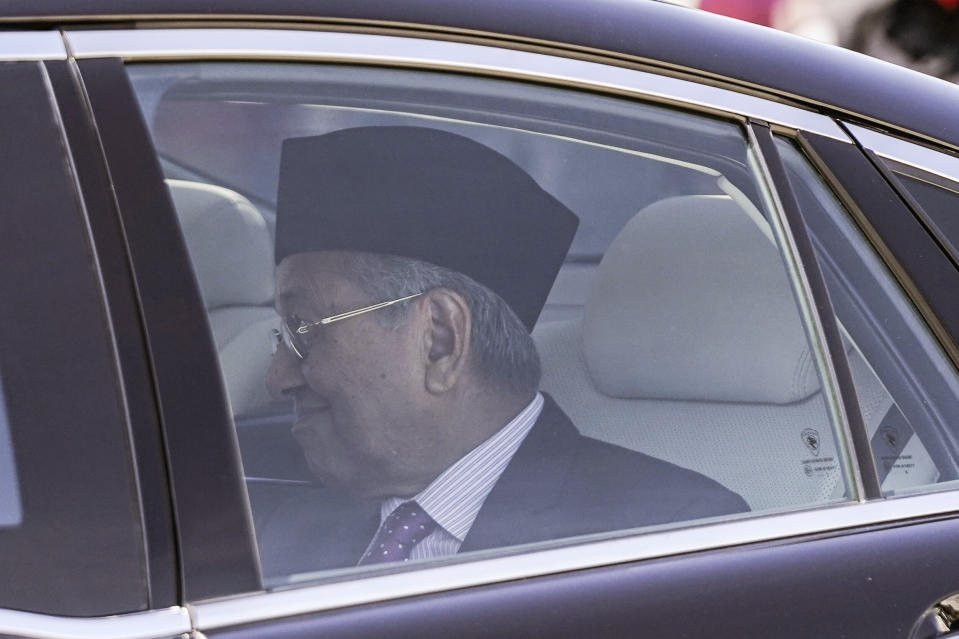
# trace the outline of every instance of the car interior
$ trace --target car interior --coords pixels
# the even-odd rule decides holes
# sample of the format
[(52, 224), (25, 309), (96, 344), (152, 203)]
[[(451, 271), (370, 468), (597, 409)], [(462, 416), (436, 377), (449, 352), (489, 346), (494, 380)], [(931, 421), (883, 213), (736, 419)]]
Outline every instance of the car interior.
[[(754, 511), (786, 508), (843, 499), (845, 488), (817, 374), (781, 261), (768, 230), (727, 195), (669, 197), (639, 211), (614, 240), (599, 265), (567, 264), (560, 274), (533, 335), (543, 361), (543, 390), (550, 392), (585, 434), (659, 457), (710, 476), (742, 495)], [(168, 184), (194, 264), (220, 358), (226, 388), (235, 416), (248, 475), (259, 478), (308, 479), (289, 431), (289, 407), (273, 403), (266, 394), (262, 377), (272, 353), (270, 332), (278, 323), (272, 308), (272, 238), (266, 221), (246, 198), (226, 188), (170, 178)], [(874, 436), (893, 401), (861, 357), (850, 346), (850, 358), (870, 435)], [(935, 467), (929, 459), (911, 479), (918, 484), (934, 482)], [(903, 481), (891, 472), (886, 482)]]
[[(376, 82), (347, 81), (338, 69), (304, 86), (301, 68), (282, 81), (267, 83), (257, 69), (202, 64), (168, 66), (135, 79), (204, 299), (236, 425), (246, 474), (251, 482), (305, 482), (311, 478), (291, 433), (292, 406), (271, 401), (262, 385), (278, 321), (272, 309), (274, 194), (279, 142), (286, 137), (357, 125), (411, 123), (433, 126), (469, 135), (511, 157), (581, 217), (581, 227), (532, 335), (543, 361), (542, 389), (551, 394), (584, 434), (658, 457), (709, 476), (742, 496), (755, 513), (849, 500), (847, 454), (840, 446), (794, 291), (736, 125), (650, 106), (643, 119), (617, 111), (622, 105), (586, 95), (584, 104), (563, 105), (581, 121), (603, 115), (604, 130), (574, 129), (568, 120), (535, 125), (535, 133), (513, 127), (531, 125), (517, 110), (543, 106), (514, 88), (509, 101), (481, 114), (482, 124), (450, 118), (458, 93), (447, 90), (444, 104), (411, 112), (407, 94), (402, 105), (365, 107), (373, 98), (354, 94)], [(892, 437), (894, 454), (882, 478), (884, 491), (932, 483), (940, 476), (937, 466), (908, 426), (889, 436), (890, 413), (902, 413), (847, 334), (846, 345), (872, 446)], [(397, 91), (398, 79), (372, 70), (379, 87)], [(480, 103), (501, 86), (467, 88)], [(713, 145), (706, 149), (688, 140), (690, 129)], [(188, 114), (200, 114), (191, 128), (180, 125)], [(894, 462), (908, 454), (908, 467)]]

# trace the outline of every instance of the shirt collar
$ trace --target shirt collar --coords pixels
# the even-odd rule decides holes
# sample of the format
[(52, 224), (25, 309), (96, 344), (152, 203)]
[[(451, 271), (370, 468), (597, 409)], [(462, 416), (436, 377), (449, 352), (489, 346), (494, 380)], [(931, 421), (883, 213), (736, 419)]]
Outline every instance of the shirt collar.
[[(543, 396), (538, 391), (532, 401), (507, 424), (440, 474), (433, 482), (413, 498), (442, 528), (462, 542), (465, 538), (487, 496), (539, 416), (544, 404)], [(381, 504), (381, 522), (407, 498), (390, 497)]]

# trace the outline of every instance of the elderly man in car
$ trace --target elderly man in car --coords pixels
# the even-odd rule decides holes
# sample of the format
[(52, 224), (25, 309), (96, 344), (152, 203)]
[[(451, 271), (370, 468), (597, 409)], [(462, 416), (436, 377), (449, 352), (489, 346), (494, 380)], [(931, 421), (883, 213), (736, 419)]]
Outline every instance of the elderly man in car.
[(266, 383), (273, 396), (291, 398), (296, 409), (293, 430), (317, 485), (288, 489), (283, 497), (254, 503), (262, 565), (268, 577), (335, 567), (446, 556), (462, 552), (747, 511), (740, 497), (704, 476), (643, 454), (582, 436), (553, 399), (539, 390), (540, 362), (530, 334), (579, 224), (576, 216), (507, 157), (464, 136), (422, 127), (362, 127), (283, 142), (277, 217), (275, 306), (283, 324)]

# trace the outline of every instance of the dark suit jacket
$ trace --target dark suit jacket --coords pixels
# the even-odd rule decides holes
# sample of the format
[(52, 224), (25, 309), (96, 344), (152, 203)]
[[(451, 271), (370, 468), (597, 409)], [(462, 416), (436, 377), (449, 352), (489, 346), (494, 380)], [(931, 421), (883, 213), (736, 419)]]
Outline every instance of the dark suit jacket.
[[(741, 497), (701, 474), (643, 454), (581, 435), (554, 401), (547, 395), (542, 413), (484, 503), (460, 550), (465, 552), (594, 533), (647, 526), (747, 511), (748, 507)], [(309, 571), (355, 565), (379, 526), (379, 502), (360, 502), (322, 488), (303, 487), (250, 486), (262, 567), (266, 580)]]

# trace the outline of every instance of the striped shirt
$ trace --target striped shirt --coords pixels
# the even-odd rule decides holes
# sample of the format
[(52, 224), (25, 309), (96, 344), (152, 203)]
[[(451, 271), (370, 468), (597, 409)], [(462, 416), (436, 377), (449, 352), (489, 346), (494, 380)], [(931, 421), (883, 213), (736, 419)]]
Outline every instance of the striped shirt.
[[(428, 486), (413, 498), (438, 525), (432, 533), (413, 548), (410, 559), (433, 558), (457, 553), (486, 498), (536, 421), (543, 407), (544, 399), (538, 392), (533, 400), (506, 425), (443, 472)], [(381, 503), (381, 524), (401, 504), (410, 498), (392, 497)]]

